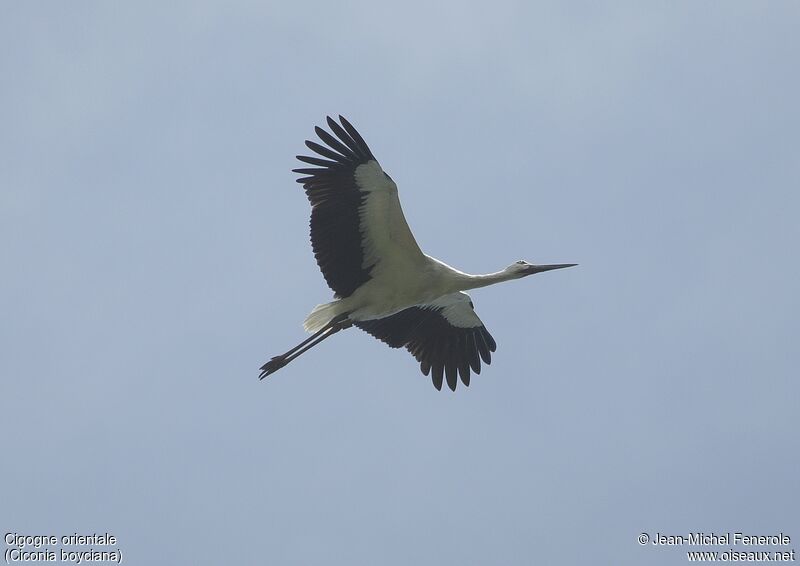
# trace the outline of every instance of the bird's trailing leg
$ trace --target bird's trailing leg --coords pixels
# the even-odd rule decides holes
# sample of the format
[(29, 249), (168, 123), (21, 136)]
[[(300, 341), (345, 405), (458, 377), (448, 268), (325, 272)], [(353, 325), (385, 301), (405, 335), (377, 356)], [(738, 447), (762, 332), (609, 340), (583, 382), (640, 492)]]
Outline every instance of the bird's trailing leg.
[(339, 331), (350, 327), (353, 323), (348, 318), (348, 314), (343, 314), (336, 317), (321, 329), (305, 340), (293, 348), (281, 355), (274, 357), (260, 368), (261, 372), (259, 379), (263, 379), (286, 365), (293, 360), (305, 352)]

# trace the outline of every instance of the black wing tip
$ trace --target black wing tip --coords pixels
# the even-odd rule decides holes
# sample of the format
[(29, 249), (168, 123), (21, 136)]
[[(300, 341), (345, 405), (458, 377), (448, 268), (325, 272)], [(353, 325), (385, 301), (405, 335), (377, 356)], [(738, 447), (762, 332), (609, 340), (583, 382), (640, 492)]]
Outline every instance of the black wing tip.
[(335, 124), (337, 126), (342, 125), (340, 126), (345, 126), (345, 124), (352, 126), (346, 118), (341, 114), (337, 114), (338, 119), (339, 123), (335, 122), (337, 121), (329, 115), (326, 115), (326, 123), (331, 127), (335, 127), (331, 124)]
[(325, 119), (326, 124), (332, 130), (333, 135), (320, 126), (315, 126), (315, 132), (319, 138), (331, 148), (343, 154), (344, 158), (360, 160), (375, 160), (375, 158), (366, 142), (349, 120), (340, 114), (338, 114), (339, 123), (329, 115)]
[(442, 316), (441, 309), (427, 308), (415, 306), (386, 317), (354, 323), (359, 328), (393, 348), (405, 347), (418, 361), (420, 372), (431, 379), (432, 383), (437, 390), (442, 390), (445, 382), (450, 390), (456, 391), (459, 381), (466, 387), (470, 386), (472, 376), (481, 374), (481, 360), (488, 365), (491, 361), (491, 353), (495, 348), (493, 341), (482, 325), (462, 328), (455, 327)]
[(446, 367), (446, 378), (447, 384), (451, 391), (455, 392), (457, 385), (458, 381), (457, 370), (453, 365), (449, 364)]
[[(464, 369), (449, 362), (445, 363), (442, 368), (441, 375), (436, 372), (435, 367), (432, 373), (430, 362), (428, 360), (421, 362), (421, 371), (426, 376), (431, 375), (432, 382), (434, 386), (438, 391), (442, 391), (445, 382), (452, 392), (456, 392), (460, 380), (464, 387), (469, 387), (471, 380), (471, 374), (468, 366)], [(479, 374), (480, 370), (473, 372)]]

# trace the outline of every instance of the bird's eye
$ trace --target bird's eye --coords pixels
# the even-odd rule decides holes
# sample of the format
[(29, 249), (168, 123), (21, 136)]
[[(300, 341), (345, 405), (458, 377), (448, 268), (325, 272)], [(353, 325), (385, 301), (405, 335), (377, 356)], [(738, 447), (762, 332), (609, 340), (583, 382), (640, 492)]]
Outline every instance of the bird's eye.
[(524, 265), (525, 263), (525, 261), (521, 260), (517, 261), (516, 263), (520, 265)]

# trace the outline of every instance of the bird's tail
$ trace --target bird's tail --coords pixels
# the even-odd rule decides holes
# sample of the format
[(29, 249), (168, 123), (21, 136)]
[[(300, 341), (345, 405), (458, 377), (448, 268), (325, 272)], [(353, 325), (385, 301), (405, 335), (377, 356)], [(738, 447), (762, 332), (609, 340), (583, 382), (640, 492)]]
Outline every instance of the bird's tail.
[(305, 331), (312, 333), (317, 332), (330, 322), (335, 317), (340, 314), (340, 301), (333, 301), (333, 302), (317, 305), (306, 318), (303, 324)]

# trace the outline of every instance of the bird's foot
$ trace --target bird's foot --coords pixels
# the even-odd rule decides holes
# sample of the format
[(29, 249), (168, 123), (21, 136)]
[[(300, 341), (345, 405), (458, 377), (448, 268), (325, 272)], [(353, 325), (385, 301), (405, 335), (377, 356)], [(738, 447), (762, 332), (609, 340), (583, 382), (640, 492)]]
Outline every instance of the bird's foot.
[(280, 355), (274, 357), (268, 362), (263, 365), (260, 369), (262, 373), (260, 374), (259, 379), (263, 379), (274, 372), (283, 367), (288, 363), (286, 356)]

